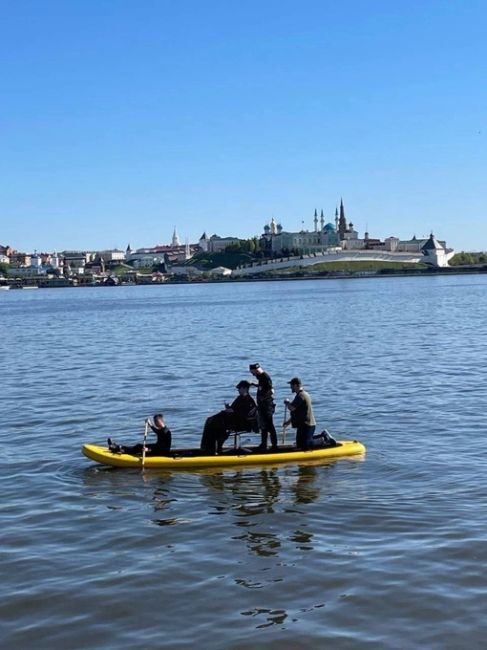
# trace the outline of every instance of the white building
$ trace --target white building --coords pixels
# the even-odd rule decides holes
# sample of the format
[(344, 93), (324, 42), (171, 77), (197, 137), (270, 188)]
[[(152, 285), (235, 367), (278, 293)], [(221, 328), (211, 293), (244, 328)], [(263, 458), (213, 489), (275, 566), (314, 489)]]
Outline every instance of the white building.
[(151, 267), (158, 264), (164, 263), (166, 259), (165, 253), (136, 253), (131, 254), (129, 261), (134, 268), (146, 268)]
[(337, 230), (332, 223), (325, 223), (325, 217), (322, 209), (319, 220), (317, 210), (315, 210), (314, 217), (314, 229), (310, 231), (304, 229), (298, 232), (285, 231), (280, 223), (273, 217), (269, 223), (264, 226), (264, 232), (261, 238), (261, 245), (268, 251), (278, 255), (289, 254), (290, 251), (297, 251), (298, 253), (307, 254), (317, 252), (321, 252), (331, 247), (336, 247), (341, 245)]
[(209, 252), (216, 253), (223, 252), (228, 246), (241, 242), (240, 238), (234, 237), (220, 237), (215, 234), (209, 238), (208, 249)]
[(105, 262), (118, 261), (123, 262), (125, 259), (125, 253), (118, 249), (110, 249), (108, 250), (98, 251), (96, 256), (102, 257)]
[(210, 239), (205, 231), (200, 238), (198, 242), (199, 248), (200, 246), (201, 251), (206, 252), (210, 251), (209, 250), (209, 243)]
[(430, 237), (424, 245), (421, 250), (424, 256), (425, 263), (440, 267), (447, 267), (449, 260), (453, 257), (455, 253), (453, 249), (446, 249), (446, 247), (434, 237), (433, 233), (431, 233)]
[(30, 266), (35, 269), (40, 268), (42, 265), (42, 261), (40, 255), (38, 255), (36, 251), (35, 251), (33, 255), (31, 257), (31, 262)]
[(59, 257), (55, 251), (51, 256), (50, 260), (50, 264), (53, 269), (59, 269), (61, 265), (61, 261)]

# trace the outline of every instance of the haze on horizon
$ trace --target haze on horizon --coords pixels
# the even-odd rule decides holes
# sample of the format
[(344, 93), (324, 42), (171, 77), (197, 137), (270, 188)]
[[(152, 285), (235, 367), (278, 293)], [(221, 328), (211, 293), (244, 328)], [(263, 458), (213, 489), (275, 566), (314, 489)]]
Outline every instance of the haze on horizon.
[(0, 242), (22, 250), (96, 249), (169, 243), (175, 225), (181, 240), (197, 241), (202, 232), (250, 237), (261, 233), (263, 225), (274, 215), (286, 230), (311, 229), (314, 209), (323, 210), (327, 221), (333, 221), (335, 207), (343, 196), (347, 215), (362, 235), (367, 226), (372, 237), (427, 235), (432, 231), (456, 250), (487, 250), (486, 119), (487, 5), (479, 0), (438, 2), (412, 0), (407, 3), (312, 0), (227, 3), (222, 0), (100, 3), (90, 0), (19, 2), (2, 4), (0, 35), (2, 94), (0, 113), (2, 188), (0, 192)]

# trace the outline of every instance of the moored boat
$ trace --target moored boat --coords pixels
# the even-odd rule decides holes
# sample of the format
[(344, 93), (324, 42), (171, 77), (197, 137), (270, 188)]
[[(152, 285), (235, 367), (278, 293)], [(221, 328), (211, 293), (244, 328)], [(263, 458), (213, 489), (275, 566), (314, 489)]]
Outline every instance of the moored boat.
[(341, 440), (334, 446), (317, 448), (309, 451), (301, 451), (290, 445), (280, 447), (277, 451), (259, 452), (255, 446), (243, 449), (229, 449), (218, 455), (210, 456), (206, 455), (198, 449), (174, 449), (169, 456), (145, 456), (144, 465), (141, 457), (122, 453), (113, 453), (105, 447), (93, 444), (84, 444), (81, 451), (87, 458), (103, 465), (126, 468), (163, 469), (183, 469), (187, 470), (211, 467), (224, 467), (244, 465), (255, 465), (285, 463), (296, 463), (334, 459), (345, 457), (361, 455), (365, 454), (365, 446), (357, 440)]

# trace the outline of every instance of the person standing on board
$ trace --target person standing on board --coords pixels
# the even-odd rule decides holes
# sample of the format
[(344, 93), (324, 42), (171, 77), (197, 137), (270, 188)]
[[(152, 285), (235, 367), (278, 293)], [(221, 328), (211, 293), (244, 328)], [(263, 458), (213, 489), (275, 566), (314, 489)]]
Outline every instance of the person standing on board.
[(303, 451), (307, 451), (313, 448), (313, 436), (316, 427), (316, 423), (313, 412), (311, 398), (309, 394), (303, 389), (301, 380), (297, 377), (293, 377), (289, 382), (291, 390), (295, 395), (293, 401), (285, 398), (284, 402), (290, 412), (290, 417), (284, 426), (292, 425), (296, 430), (296, 447)]
[(252, 375), (257, 379), (258, 383), (251, 384), (257, 387), (257, 393), (256, 398), (258, 410), (259, 427), (261, 432), (261, 444), (258, 449), (262, 451), (267, 450), (267, 442), (268, 434), (270, 434), (271, 448), (273, 450), (277, 449), (277, 436), (273, 420), (273, 416), (275, 411), (274, 392), (271, 378), (268, 373), (263, 370), (259, 363), (254, 363), (249, 365), (249, 369)]

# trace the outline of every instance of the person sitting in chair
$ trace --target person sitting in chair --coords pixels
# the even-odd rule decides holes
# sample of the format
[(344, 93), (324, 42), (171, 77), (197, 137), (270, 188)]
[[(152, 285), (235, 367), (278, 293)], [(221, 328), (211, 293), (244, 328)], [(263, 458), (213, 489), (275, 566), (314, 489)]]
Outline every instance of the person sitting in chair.
[(241, 380), (236, 386), (239, 394), (235, 400), (230, 404), (225, 404), (225, 409), (214, 415), (207, 418), (205, 423), (200, 446), (201, 450), (208, 454), (212, 455), (222, 452), (223, 444), (229, 435), (229, 431), (258, 431), (257, 418), (257, 406), (253, 398), (249, 393), (250, 383), (245, 380)]
[[(153, 432), (157, 437), (157, 442), (152, 444), (146, 444), (146, 455), (153, 456), (165, 456), (169, 454), (171, 446), (172, 436), (171, 432), (165, 423), (163, 414), (156, 414), (153, 418), (153, 423), (150, 423), (149, 419), (145, 420)], [(144, 445), (141, 443), (131, 446), (120, 445), (113, 442), (111, 438), (108, 438), (108, 449), (114, 453), (123, 453), (133, 455), (142, 455)]]

